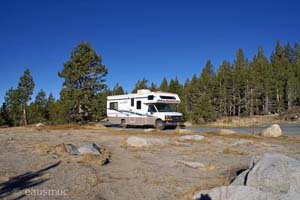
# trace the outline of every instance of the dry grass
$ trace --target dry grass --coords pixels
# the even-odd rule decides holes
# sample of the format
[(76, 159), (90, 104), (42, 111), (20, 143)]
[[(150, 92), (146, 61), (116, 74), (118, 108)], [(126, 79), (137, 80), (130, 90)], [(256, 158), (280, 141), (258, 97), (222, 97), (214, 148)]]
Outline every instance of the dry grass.
[(207, 144), (211, 144), (211, 142), (208, 138), (204, 138), (200, 140), (194, 140), (190, 139), (182, 140), (182, 141), (177, 138), (176, 141), (175, 145), (177, 144), (179, 147), (181, 144), (182, 143), (198, 143)]
[(106, 127), (100, 124), (91, 124), (87, 125), (71, 124), (65, 124), (61, 125), (46, 125), (41, 128), (41, 130), (83, 130), (81, 129), (88, 130), (100, 130), (107, 129)]
[(244, 155), (244, 153), (240, 151), (227, 147), (223, 149), (223, 153), (225, 154), (240, 155)]
[(39, 144), (33, 145), (33, 151), (34, 151), (40, 154), (50, 154), (65, 155), (67, 154), (64, 143), (56, 145), (52, 145), (44, 143)]
[(227, 128), (244, 127), (255, 126), (270, 123), (274, 124), (275, 123), (285, 123), (289, 121), (280, 120), (278, 115), (255, 115), (257, 116), (237, 117), (238, 116), (230, 117), (222, 117), (218, 119), (217, 120), (217, 121), (199, 125), (194, 125), (189, 122), (186, 123), (187, 126), (192, 127), (200, 127)]
[(152, 185), (159, 186), (163, 184), (163, 182), (157, 179), (153, 179), (145, 178), (143, 181), (144, 183)]
[(47, 144), (37, 144), (33, 146), (33, 151), (34, 151), (41, 154), (47, 153), (47, 154), (51, 152), (53, 149), (52, 147)]
[(208, 138), (215, 137), (220, 137), (234, 139), (245, 139), (252, 140), (254, 144), (259, 141), (264, 142), (282, 144), (286, 144), (293, 143), (291, 144), (300, 143), (300, 137), (284, 136), (276, 137), (278, 138), (264, 137), (259, 135), (253, 134), (243, 134), (235, 133), (237, 134), (224, 135), (220, 134), (217, 132), (208, 132), (210, 133), (205, 133), (202, 135)]
[(236, 117), (238, 116), (230, 117), (224, 117), (217, 119), (217, 121), (201, 125), (201, 127), (212, 127), (225, 128), (242, 127), (246, 127), (255, 125), (259, 125), (269, 123), (279, 123), (283, 121), (281, 120), (279, 120), (278, 115), (266, 115), (262, 116), (258, 115), (259, 116), (243, 117)]
[[(240, 165), (242, 166), (237, 166), (231, 167), (223, 173), (216, 177), (217, 178), (210, 179), (209, 184), (207, 182), (203, 184), (199, 185), (193, 187), (182, 195), (183, 196), (178, 199), (184, 200), (188, 200), (192, 199), (195, 194), (203, 190), (208, 190), (212, 189), (216, 187), (224, 186), (228, 186), (237, 175), (243, 171), (248, 168), (248, 165)], [(204, 179), (208, 179), (210, 178), (206, 178)]]
[(177, 199), (186, 200), (191, 200), (196, 193), (203, 190), (208, 190), (212, 189), (216, 187), (229, 185), (228, 178), (223, 176), (220, 176), (215, 178), (208, 181), (211, 183), (203, 183), (203, 184), (192, 187), (191, 189), (182, 194), (182, 196)]
[(79, 159), (78, 163), (92, 164), (90, 163), (94, 164), (99, 165), (104, 165), (108, 163), (109, 163), (109, 161), (111, 157), (111, 155), (109, 151), (105, 149), (103, 149), (102, 148), (101, 153), (100, 155), (88, 154), (86, 154), (80, 157), (80, 161)]
[(111, 155), (109, 151), (105, 149), (101, 149), (100, 155), (88, 154), (83, 155), (81, 156), (71, 155), (66, 151), (64, 142), (61, 144), (56, 145), (42, 144), (38, 144), (33, 146), (33, 151), (34, 151), (40, 154), (55, 154), (61, 156), (65, 156), (69, 155), (71, 159), (76, 161), (79, 163), (89, 163), (100, 165), (104, 165), (108, 163), (110, 159)]
[(244, 134), (244, 133), (242, 134), (236, 133), (225, 135), (226, 134), (221, 134), (217, 132), (210, 132), (202, 134), (207, 137), (211, 137), (215, 136), (224, 137), (236, 139), (262, 139), (262, 136), (257, 135), (253, 134)]

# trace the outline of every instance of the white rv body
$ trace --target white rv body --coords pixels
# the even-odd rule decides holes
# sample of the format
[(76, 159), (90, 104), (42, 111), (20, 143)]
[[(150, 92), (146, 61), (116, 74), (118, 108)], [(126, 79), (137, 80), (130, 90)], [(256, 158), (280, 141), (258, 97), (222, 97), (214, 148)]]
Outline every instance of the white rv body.
[(131, 125), (150, 125), (162, 129), (166, 126), (172, 126), (183, 125), (183, 121), (181, 113), (175, 111), (169, 104), (179, 104), (180, 100), (177, 94), (170, 93), (164, 92), (152, 92), (149, 90), (144, 89), (137, 92), (138, 93), (120, 95), (112, 96), (107, 96), (107, 113), (108, 121), (114, 124), (120, 124), (124, 127)]

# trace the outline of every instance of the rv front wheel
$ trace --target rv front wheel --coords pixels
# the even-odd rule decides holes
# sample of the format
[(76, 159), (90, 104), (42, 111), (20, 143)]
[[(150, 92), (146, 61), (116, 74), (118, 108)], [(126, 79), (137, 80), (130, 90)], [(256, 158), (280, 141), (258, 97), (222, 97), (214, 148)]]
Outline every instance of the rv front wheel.
[(127, 128), (126, 120), (124, 119), (122, 119), (121, 122), (121, 127), (123, 128)]
[(158, 121), (157, 119), (155, 124), (157, 129), (162, 130), (165, 128), (164, 122), (162, 120), (158, 119)]

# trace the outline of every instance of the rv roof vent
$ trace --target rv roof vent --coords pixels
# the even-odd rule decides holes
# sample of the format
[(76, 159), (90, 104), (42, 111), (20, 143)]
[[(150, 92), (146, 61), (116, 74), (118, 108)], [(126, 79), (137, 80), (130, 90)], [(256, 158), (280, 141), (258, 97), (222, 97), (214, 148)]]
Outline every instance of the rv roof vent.
[(144, 94), (152, 92), (151, 91), (147, 89), (140, 89), (142, 90), (138, 90), (137, 93), (140, 94)]

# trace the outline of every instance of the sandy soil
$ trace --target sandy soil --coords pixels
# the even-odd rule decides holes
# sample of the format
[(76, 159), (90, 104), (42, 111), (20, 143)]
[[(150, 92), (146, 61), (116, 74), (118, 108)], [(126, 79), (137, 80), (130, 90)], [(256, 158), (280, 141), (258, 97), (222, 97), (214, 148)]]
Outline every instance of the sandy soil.
[[(32, 128), (8, 128), (0, 130), (0, 198), (9, 199), (94, 199), (102, 200), (145, 199), (158, 199), (162, 200), (173, 199), (191, 199), (194, 192), (203, 189), (209, 189), (217, 186), (229, 184), (238, 171), (247, 167), (249, 159), (253, 156), (262, 154), (266, 152), (276, 152), (300, 159), (300, 137), (284, 137), (273, 139), (249, 135), (235, 135), (223, 136), (211, 133), (204, 135), (205, 139), (197, 142), (189, 141), (180, 142), (177, 138), (181, 135), (175, 132), (152, 132), (124, 131), (101, 128), (69, 129), (50, 129), (46, 128), (39, 130)], [(80, 145), (91, 143), (95, 143), (99, 146), (106, 148), (111, 154), (110, 163), (102, 166), (98, 163), (85, 160), (80, 156), (69, 155), (58, 151), (61, 143)], [(137, 135), (145, 137), (168, 139), (168, 144), (141, 148), (133, 148), (126, 145), (125, 140), (132, 135)], [(185, 164), (186, 161), (203, 163), (203, 167), (193, 168)]]

